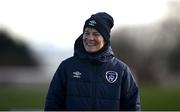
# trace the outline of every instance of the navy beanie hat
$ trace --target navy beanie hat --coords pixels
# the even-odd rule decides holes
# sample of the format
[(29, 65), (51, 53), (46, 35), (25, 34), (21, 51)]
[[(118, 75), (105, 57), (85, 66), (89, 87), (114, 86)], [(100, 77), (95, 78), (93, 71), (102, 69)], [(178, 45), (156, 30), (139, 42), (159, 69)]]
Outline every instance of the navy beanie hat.
[(86, 27), (91, 27), (96, 29), (104, 38), (105, 42), (109, 42), (110, 38), (110, 34), (111, 30), (114, 25), (114, 21), (111, 15), (110, 15), (105, 12), (100, 12), (92, 15), (91, 16), (90, 18), (86, 20), (83, 30), (83, 33)]

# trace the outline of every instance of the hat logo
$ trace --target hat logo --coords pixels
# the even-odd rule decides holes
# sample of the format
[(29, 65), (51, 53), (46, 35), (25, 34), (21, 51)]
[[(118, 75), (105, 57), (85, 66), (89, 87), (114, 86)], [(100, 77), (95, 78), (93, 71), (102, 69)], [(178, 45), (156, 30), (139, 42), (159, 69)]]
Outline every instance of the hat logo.
[(95, 26), (96, 22), (95, 20), (91, 20), (91, 22), (90, 20), (88, 25), (93, 26)]
[(106, 74), (106, 78), (109, 83), (114, 83), (117, 79), (118, 77), (118, 73), (114, 71), (107, 71)]

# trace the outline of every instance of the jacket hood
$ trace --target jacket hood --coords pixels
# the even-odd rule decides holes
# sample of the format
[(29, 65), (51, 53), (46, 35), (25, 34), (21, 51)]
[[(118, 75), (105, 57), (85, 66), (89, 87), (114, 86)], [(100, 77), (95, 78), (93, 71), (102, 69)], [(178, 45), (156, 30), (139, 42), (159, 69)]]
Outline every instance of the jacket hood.
[(86, 49), (85, 51), (82, 38), (83, 34), (82, 33), (76, 40), (74, 46), (74, 56), (79, 58), (82, 59), (87, 59), (93, 61), (106, 62), (111, 60), (114, 56), (114, 54), (110, 45), (110, 42), (106, 44), (105, 45), (100, 51), (94, 53), (90, 53), (86, 52)]

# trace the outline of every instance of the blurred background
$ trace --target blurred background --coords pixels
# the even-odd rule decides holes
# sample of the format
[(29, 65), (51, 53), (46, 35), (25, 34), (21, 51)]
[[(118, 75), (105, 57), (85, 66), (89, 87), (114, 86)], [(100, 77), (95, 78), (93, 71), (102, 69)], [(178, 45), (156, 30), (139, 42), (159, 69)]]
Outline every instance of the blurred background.
[(104, 11), (110, 14), (114, 17), (115, 25), (112, 30), (111, 44), (116, 56), (120, 59), (128, 64), (132, 70), (138, 82), (140, 89), (141, 100), (142, 106), (142, 110), (180, 110), (180, 38), (180, 1), (176, 0), (151, 0), (147, 1), (139, 0), (134, 1), (126, 0), (105, 0), (101, 1), (95, 0), (65, 0), (61, 1), (57, 0), (49, 1), (51, 0), (0, 0), (0, 110), (43, 110), (46, 96), (49, 84), (54, 74), (61, 61), (73, 55), (74, 40), (82, 33), (85, 20), (90, 17), (90, 15), (100, 11)]

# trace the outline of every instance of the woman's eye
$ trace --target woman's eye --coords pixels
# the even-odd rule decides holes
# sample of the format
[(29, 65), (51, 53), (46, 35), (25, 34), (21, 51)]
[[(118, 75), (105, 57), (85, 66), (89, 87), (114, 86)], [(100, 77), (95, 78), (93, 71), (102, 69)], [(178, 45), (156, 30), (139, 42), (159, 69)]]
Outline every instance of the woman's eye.
[(86, 35), (89, 35), (89, 33), (87, 32), (83, 33)]
[(100, 34), (98, 33), (93, 34), (96, 36), (100, 36)]

